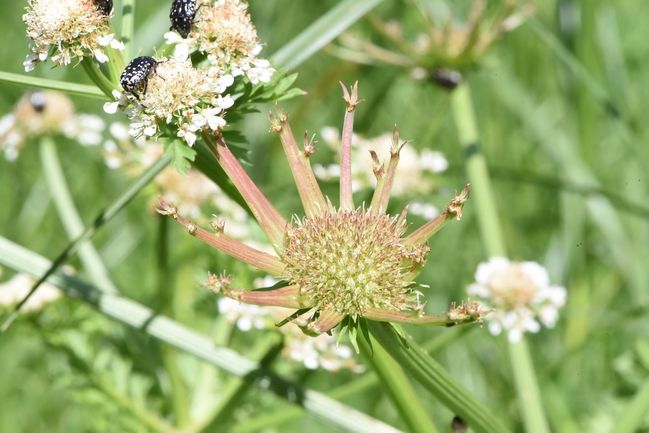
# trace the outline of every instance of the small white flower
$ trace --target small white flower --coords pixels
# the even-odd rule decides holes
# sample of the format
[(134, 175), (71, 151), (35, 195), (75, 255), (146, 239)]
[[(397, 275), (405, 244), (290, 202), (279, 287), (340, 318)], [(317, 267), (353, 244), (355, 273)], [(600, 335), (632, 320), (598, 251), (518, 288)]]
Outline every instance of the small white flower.
[(204, 110), (202, 114), (204, 115), (207, 122), (210, 128), (215, 131), (218, 130), (226, 125), (226, 121), (218, 115), (222, 112), (220, 109), (213, 108), (211, 109)]
[(109, 59), (107, 55), (102, 51), (98, 49), (97, 49), (93, 51), (94, 56), (97, 61), (101, 63), (105, 63), (108, 62)]
[(121, 51), (125, 49), (125, 46), (123, 42), (121, 41), (116, 40), (112, 40), (109, 45), (113, 48)]
[(234, 83), (234, 79), (233, 75), (225, 75), (218, 78), (216, 92), (218, 93), (222, 93), (230, 86)]
[(524, 332), (537, 333), (541, 327), (536, 317), (547, 327), (551, 328), (555, 325), (559, 315), (558, 310), (566, 303), (566, 289), (558, 286), (550, 286), (550, 281), (546, 270), (536, 262), (527, 262), (517, 263), (501, 257), (492, 257), (489, 261), (479, 264), (475, 274), (476, 283), (470, 285), (467, 291), (469, 295), (479, 298), (487, 308), (495, 308), (495, 312), (485, 317), (489, 322), (489, 331), (496, 336), (504, 330), (508, 331), (508, 339), (513, 343), (520, 341)]
[(423, 203), (414, 201), (416, 202), (410, 202), (408, 209), (409, 213), (423, 217), (424, 219), (431, 220), (440, 214), (440, 211), (433, 205), (429, 203)]
[(232, 107), (233, 99), (228, 95), (224, 97), (220, 93), (233, 83), (233, 76), (220, 76), (220, 71), (212, 66), (208, 69), (196, 69), (180, 49), (181, 55), (170, 59), (160, 59), (157, 64), (156, 73), (149, 75), (146, 92), (142, 92), (138, 97), (129, 93), (113, 92), (118, 101), (104, 105), (104, 112), (113, 113), (122, 108), (132, 124), (128, 133), (138, 138), (142, 135), (154, 137), (161, 132), (160, 122), (172, 124), (178, 128), (176, 135), (186, 141), (190, 147), (195, 143), (199, 132), (219, 131), (226, 123), (223, 117), (225, 107)]
[(37, 63), (39, 59), (39, 56), (35, 54), (30, 54), (28, 55), (27, 55), (24, 62), (23, 63), (24, 69), (25, 67), (25, 72), (29, 72), (35, 69)]
[(166, 44), (170, 45), (184, 43), (185, 41), (177, 32), (173, 31), (170, 31), (166, 33), (165, 32), (164, 37), (166, 41)]
[(421, 169), (429, 171), (433, 173), (439, 173), (444, 171), (448, 168), (449, 164), (443, 153), (436, 151), (432, 151), (428, 149), (423, 149), (420, 155), (420, 165)]
[(129, 134), (134, 137), (138, 137), (143, 134), (142, 133), (145, 127), (144, 123), (140, 122), (132, 122), (130, 125)]
[(177, 136), (183, 138), (191, 148), (196, 140), (196, 136), (195, 132), (199, 129), (197, 126), (190, 124), (186, 123), (182, 124), (178, 131)]
[(228, 109), (234, 105), (234, 101), (229, 94), (224, 97), (220, 95), (216, 98), (216, 101), (214, 101), (214, 104), (224, 110)]
[(120, 102), (117, 101), (113, 102), (106, 102), (103, 106), (104, 113), (105, 112), (109, 114), (113, 114), (116, 113), (119, 109), (119, 103)]
[(189, 57), (189, 47), (186, 43), (183, 43), (176, 45), (173, 57), (177, 60), (177, 61), (182, 62), (186, 61)]

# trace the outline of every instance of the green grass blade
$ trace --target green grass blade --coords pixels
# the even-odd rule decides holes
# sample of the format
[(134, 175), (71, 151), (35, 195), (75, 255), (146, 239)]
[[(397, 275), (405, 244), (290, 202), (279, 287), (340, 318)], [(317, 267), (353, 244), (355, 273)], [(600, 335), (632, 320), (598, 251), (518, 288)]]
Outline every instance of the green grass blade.
[(439, 364), (420, 347), (416, 343), (411, 337), (407, 341), (409, 348), (405, 347), (390, 324), (369, 321), (368, 326), (372, 336), (379, 342), (404, 370), (435, 396), (439, 401), (469, 424), (473, 431), (480, 433), (506, 433), (510, 430), (481, 402), (468, 391)]
[[(63, 173), (62, 167), (54, 141), (51, 136), (45, 136), (41, 139), (40, 148), (40, 157), (44, 175), (55, 207), (68, 237), (72, 241), (84, 233), (85, 227), (78, 213)], [(112, 281), (94, 245), (89, 241), (79, 247), (78, 254), (84, 268), (92, 280), (101, 290), (116, 293), (118, 290)]]
[(319, 19), (313, 23), (295, 38), (271, 56), (277, 66), (286, 69), (292, 69), (296, 67), (335, 38), (383, 0), (344, 0)]
[(96, 86), (79, 84), (59, 81), (36, 77), (32, 77), (27, 75), (0, 71), (0, 81), (37, 88), (55, 90), (61, 91), (70, 94), (98, 98), (103, 100), (107, 99), (106, 94), (97, 87)]
[[(58, 287), (69, 295), (85, 301), (94, 306), (105, 315), (142, 331), (159, 340), (191, 354), (222, 369), (230, 374), (243, 378), (262, 388), (267, 389), (285, 398), (292, 403), (300, 405), (309, 413), (325, 422), (347, 431), (369, 433), (395, 433), (400, 431), (318, 392), (304, 388), (297, 384), (286, 380), (262, 367), (259, 363), (250, 360), (227, 348), (217, 347), (209, 337), (192, 330), (138, 303), (116, 294), (103, 292), (91, 285), (59, 271), (54, 271), (46, 281)], [(52, 267), (52, 263), (45, 258), (0, 236), (0, 263), (17, 271), (37, 276), (42, 274)]]

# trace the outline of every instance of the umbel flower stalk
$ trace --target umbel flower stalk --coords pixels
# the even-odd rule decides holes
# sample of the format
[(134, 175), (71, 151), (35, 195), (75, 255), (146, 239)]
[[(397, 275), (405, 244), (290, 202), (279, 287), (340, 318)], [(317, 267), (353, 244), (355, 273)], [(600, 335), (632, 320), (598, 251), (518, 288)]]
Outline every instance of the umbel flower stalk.
[(286, 319), (296, 322), (305, 333), (313, 335), (328, 332), (341, 322), (343, 330), (356, 327), (360, 319), (423, 325), (447, 326), (478, 321), (487, 313), (474, 303), (463, 303), (442, 316), (425, 315), (423, 296), (414, 280), (424, 267), (429, 250), (428, 239), (452, 218), (461, 219), (463, 205), (470, 195), (468, 185), (450, 202), (439, 216), (407, 235), (407, 208), (399, 215), (386, 214), (391, 187), (402, 146), (395, 126), (387, 166), (372, 155), (377, 185), (370, 205), (355, 206), (352, 195), (351, 172), (352, 132), (355, 108), (360, 103), (356, 83), (350, 92), (343, 86), (346, 109), (343, 129), (340, 192), (340, 206), (336, 208), (322, 193), (311, 168), (309, 158), (315, 149), (315, 142), (304, 136), (303, 149), (299, 149), (290, 128), (287, 116), (277, 107), (277, 115), (270, 114), (271, 130), (280, 136), (305, 212), (305, 217), (294, 216), (289, 222), (279, 214), (254, 184), (232, 153), (221, 135), (202, 135), (218, 161), (243, 196), (274, 248), (277, 256), (259, 251), (227, 236), (224, 222), (212, 222), (213, 233), (203, 229), (178, 214), (177, 208), (161, 200), (160, 214), (172, 216), (192, 234), (207, 243), (282, 280), (280, 284), (269, 288), (250, 291), (232, 289), (229, 276), (210, 275), (206, 287), (243, 303), (283, 307), (297, 310)]

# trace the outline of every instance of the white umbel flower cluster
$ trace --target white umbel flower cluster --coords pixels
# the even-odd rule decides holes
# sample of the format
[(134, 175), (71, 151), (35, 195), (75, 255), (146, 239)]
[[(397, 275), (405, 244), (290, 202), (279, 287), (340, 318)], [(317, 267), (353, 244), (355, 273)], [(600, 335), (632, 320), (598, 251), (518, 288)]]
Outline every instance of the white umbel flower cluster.
[(123, 43), (115, 39), (115, 34), (111, 32), (108, 16), (100, 11), (94, 0), (30, 0), (26, 12), (23, 16), (23, 20), (27, 25), (27, 34), (29, 41), (29, 47), (32, 53), (27, 56), (23, 64), (27, 72), (33, 70), (38, 62), (44, 61), (49, 57), (58, 66), (70, 64), (73, 58), (93, 57), (101, 63), (108, 61), (108, 57), (104, 51), (107, 46), (120, 50), (124, 49)]
[(488, 307), (496, 310), (485, 319), (489, 322), (489, 331), (496, 336), (504, 330), (508, 332), (508, 340), (513, 343), (518, 342), (522, 337), (524, 332), (537, 333), (540, 329), (542, 324), (549, 328), (554, 327), (559, 316), (558, 310), (565, 305), (567, 292), (564, 287), (550, 285), (548, 273), (542, 266), (535, 262), (510, 262), (507, 258), (493, 257), (488, 261), (479, 264), (475, 274), (476, 283), (470, 285), (467, 290), (469, 295), (478, 298)]
[(184, 39), (176, 32), (167, 32), (165, 37), (168, 44), (179, 44), (206, 54), (211, 64), (235, 76), (245, 75), (253, 85), (259, 82), (269, 82), (276, 69), (271, 68), (268, 60), (257, 58), (263, 47), (258, 38), (256, 30), (247, 11), (248, 4), (239, 0), (197, 0), (198, 9), (188, 38)]
[(6, 159), (10, 161), (17, 159), (20, 150), (30, 139), (50, 134), (63, 134), (67, 137), (76, 141), (83, 145), (97, 145), (102, 141), (105, 122), (99, 117), (91, 114), (75, 113), (72, 101), (64, 94), (49, 90), (39, 90), (26, 93), (14, 107), (11, 113), (7, 114), (0, 118), (0, 147)]
[(185, 50), (176, 50), (176, 57), (157, 59), (156, 71), (149, 74), (147, 89), (139, 98), (132, 94), (112, 91), (117, 101), (104, 104), (104, 111), (112, 114), (123, 108), (131, 123), (129, 134), (137, 138), (141, 136), (157, 137), (163, 133), (166, 125), (174, 124), (177, 128), (176, 135), (181, 138), (191, 147), (200, 132), (217, 132), (227, 123), (223, 117), (226, 109), (232, 106), (234, 102), (230, 95), (222, 95), (234, 81), (233, 75), (225, 75), (217, 68), (195, 69)]

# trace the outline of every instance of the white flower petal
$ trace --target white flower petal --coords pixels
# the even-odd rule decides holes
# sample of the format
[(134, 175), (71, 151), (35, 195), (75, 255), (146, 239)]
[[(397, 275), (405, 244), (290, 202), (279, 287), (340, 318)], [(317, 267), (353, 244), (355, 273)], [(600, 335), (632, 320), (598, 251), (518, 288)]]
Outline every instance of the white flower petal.
[(119, 106), (119, 102), (108, 102), (103, 105), (103, 111), (109, 114), (113, 114), (117, 112)]
[(107, 55), (102, 51), (98, 49), (97, 49), (93, 51), (94, 56), (98, 62), (103, 63), (109, 62), (108, 61), (109, 59)]

